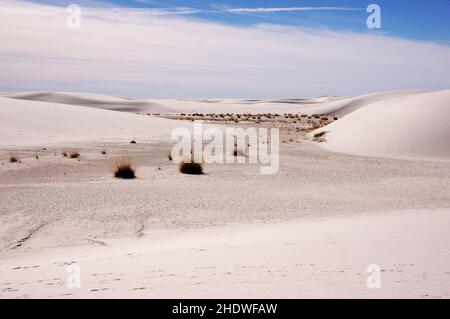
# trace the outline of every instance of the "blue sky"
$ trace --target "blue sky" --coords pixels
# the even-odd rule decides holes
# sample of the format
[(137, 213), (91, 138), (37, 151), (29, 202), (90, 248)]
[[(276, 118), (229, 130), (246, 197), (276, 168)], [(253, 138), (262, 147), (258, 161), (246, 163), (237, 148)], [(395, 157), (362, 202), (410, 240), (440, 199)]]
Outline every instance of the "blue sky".
[[(184, 0), (104, 0), (100, 1), (80, 0), (35, 0), (34, 2), (50, 4), (63, 5), (74, 3), (91, 6), (110, 5), (120, 7), (174, 10), (178, 8), (189, 8), (198, 10), (187, 15), (195, 18), (235, 25), (251, 25), (262, 23), (280, 24), (316, 28), (326, 28), (334, 30), (350, 30), (356, 32), (368, 32), (365, 24), (368, 14), (364, 11), (370, 3), (377, 3), (382, 9), (382, 30), (369, 30), (373, 32), (380, 32), (392, 36), (427, 41), (435, 41), (450, 44), (450, 0), (371, 0), (367, 1), (361, 0), (262, 0), (255, 1), (233, 0), (224, 1)], [(230, 13), (223, 9), (242, 8), (297, 8), (295, 7), (338, 8), (345, 8), (362, 9), (353, 11), (339, 10), (325, 10), (268, 12)]]
[[(101, 0), (36, 0), (32, 1), (0, 0), (0, 28), (1, 32), (0, 57), (0, 91), (63, 91), (100, 93), (143, 98), (277, 98), (331, 95), (348, 96), (395, 90), (450, 90), (450, 0), (413, 1), (399, 0), (360, 1), (314, 0), (244, 1), (216, 0), (212, 2), (200, 0)], [(368, 15), (365, 9), (373, 1), (381, 6), (382, 29), (377, 30), (368, 29), (366, 23)], [(67, 11), (67, 4), (77, 3), (81, 8), (80, 28), (70, 28), (67, 23), (73, 14)]]

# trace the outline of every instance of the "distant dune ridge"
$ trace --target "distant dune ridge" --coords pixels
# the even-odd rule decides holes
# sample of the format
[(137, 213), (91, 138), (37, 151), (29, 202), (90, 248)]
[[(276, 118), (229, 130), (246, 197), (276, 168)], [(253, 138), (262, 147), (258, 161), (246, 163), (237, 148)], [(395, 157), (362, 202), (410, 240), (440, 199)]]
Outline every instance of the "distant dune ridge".
[(238, 113), (279, 113), (332, 114), (338, 116), (339, 120), (319, 130), (326, 132), (326, 142), (320, 145), (332, 151), (358, 155), (420, 159), (450, 160), (450, 90), (440, 91), (403, 91), (385, 92), (353, 97), (330, 97), (326, 96), (308, 99), (279, 99), (257, 100), (219, 99), (184, 100), (144, 100), (95, 94), (54, 92), (8, 93), (0, 94), (0, 131), (2, 138), (0, 142), (3, 146), (14, 145), (32, 145), (38, 143), (72, 140), (82, 140), (102, 138), (125, 138), (132, 136), (152, 138), (156, 135), (168, 135), (174, 127), (188, 124), (157, 118), (149, 118), (122, 112), (135, 113), (205, 112), (218, 113), (231, 112)]
[(175, 128), (186, 124), (170, 120), (139, 115), (131, 113), (113, 111), (106, 109), (66, 104), (16, 99), (0, 97), (0, 147), (46, 146), (52, 144), (89, 141), (104, 141), (125, 140), (129, 142), (132, 138), (143, 139), (152, 139), (165, 136)]
[(2, 96), (21, 100), (25, 100), (47, 102), (92, 107), (118, 111), (131, 112), (169, 112), (172, 111), (159, 103), (148, 101), (131, 99), (123, 97), (117, 97), (105, 95), (88, 93), (76, 93), (54, 92), (33, 92), (31, 93), (17, 93), (3, 94)]

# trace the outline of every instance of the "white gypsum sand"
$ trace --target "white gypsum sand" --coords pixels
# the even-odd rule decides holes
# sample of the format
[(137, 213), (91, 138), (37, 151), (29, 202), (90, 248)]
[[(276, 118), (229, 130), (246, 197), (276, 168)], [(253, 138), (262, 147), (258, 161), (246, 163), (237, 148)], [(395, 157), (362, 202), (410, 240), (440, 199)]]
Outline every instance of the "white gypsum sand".
[(425, 93), (409, 96), (395, 97), (390, 99), (372, 103), (349, 114), (338, 121), (318, 130), (327, 132), (328, 143), (322, 143), (325, 148), (333, 151), (370, 156), (450, 160), (450, 106), (450, 90), (446, 91)]
[[(107, 297), (144, 298), (364, 298), (449, 298), (450, 272), (448, 266), (450, 255), (447, 244), (450, 239), (448, 228), (450, 221), (450, 210), (387, 212), (370, 216), (331, 218), (267, 225), (238, 226), (205, 230), (178, 231), (160, 234), (154, 233), (140, 239), (106, 240), (103, 246), (58, 248), (3, 260), (0, 276), (0, 296), (52, 298), (103, 298)], [(371, 289), (367, 286), (368, 266), (373, 264), (380, 267), (380, 289)], [(66, 282), (71, 269), (76, 266), (80, 271), (81, 279), (79, 288), (70, 288)]]
[[(360, 97), (268, 100), (144, 100), (88, 94), (39, 92), (1, 95), (0, 100), (0, 250), (0, 297), (248, 297), (403, 297), (448, 298), (450, 259), (447, 251), (450, 201), (450, 184), (448, 91), (436, 92), (380, 92)], [(316, 144), (294, 135), (282, 135), (288, 142), (281, 145), (280, 171), (272, 176), (259, 175), (259, 165), (206, 165), (203, 177), (178, 174), (178, 167), (167, 158), (170, 148), (170, 133), (177, 127), (191, 127), (191, 123), (135, 114), (157, 111), (155, 105), (165, 112), (224, 112), (338, 114), (339, 120), (317, 131), (327, 131), (325, 143)], [(129, 156), (137, 167), (137, 179), (132, 181), (114, 180), (111, 169), (113, 160), (122, 155)], [(82, 289), (68, 290), (66, 266), (73, 262), (79, 263), (82, 273)], [(382, 288), (374, 290), (365, 286), (368, 264), (379, 264), (382, 269)], [(60, 152), (74, 148), (81, 154), (80, 161), (62, 157)], [(11, 151), (20, 155), (21, 163), (8, 163)]]
[(150, 140), (163, 136), (168, 136), (174, 128), (189, 125), (185, 123), (181, 123), (153, 117), (145, 118), (139, 115), (96, 108), (57, 103), (23, 100), (0, 97), (0, 133), (2, 137), (0, 143), (1, 147), (32, 146), (44, 146), (54, 144), (88, 141), (93, 141), (130, 140), (134, 138)]

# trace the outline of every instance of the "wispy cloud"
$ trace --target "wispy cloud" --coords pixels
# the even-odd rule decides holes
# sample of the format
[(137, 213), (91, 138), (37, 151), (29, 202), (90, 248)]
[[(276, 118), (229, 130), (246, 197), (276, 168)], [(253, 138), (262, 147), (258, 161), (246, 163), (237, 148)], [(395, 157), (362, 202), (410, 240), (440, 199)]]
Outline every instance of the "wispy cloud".
[(100, 92), (143, 97), (268, 97), (305, 96), (329, 94), (344, 95), (395, 89), (433, 89), (450, 87), (450, 47), (443, 45), (393, 38), (381, 35), (341, 32), (274, 25), (260, 25), (241, 27), (191, 19), (187, 16), (153, 15), (150, 19), (146, 10), (126, 9), (114, 10), (106, 8), (82, 8), (81, 30), (67, 29), (66, 24), (67, 13), (66, 8), (4, 0), (0, 4), (0, 70), (0, 91), (27, 90), (55, 90)]
[(233, 8), (224, 10), (222, 11), (233, 13), (260, 13), (283, 12), (307, 11), (357, 11), (366, 10), (361, 8), (341, 7), (308, 7), (280, 7), (276, 8), (272, 7), (264, 8), (263, 7), (257, 8)]
[[(153, 12), (161, 12), (161, 14), (187, 14), (210, 13), (237, 13), (235, 14), (244, 13), (266, 13), (285, 12), (318, 11), (365, 11), (365, 8), (346, 7), (332, 6), (306, 6), (284, 7), (262, 7), (252, 8), (246, 7), (238, 8), (234, 8), (227, 6), (213, 5), (211, 10), (188, 8), (189, 7), (179, 8), (160, 8), (156, 9), (152, 8)], [(135, 0), (135, 2), (151, 5), (155, 5), (157, 3), (153, 0)]]
[(191, 15), (200, 13), (204, 12), (203, 10), (199, 9), (195, 9), (187, 7), (175, 7), (173, 8), (160, 8), (138, 9), (116, 9), (119, 10), (124, 10), (133, 11), (137, 13), (137, 14), (152, 15), (156, 16), (173, 15)]

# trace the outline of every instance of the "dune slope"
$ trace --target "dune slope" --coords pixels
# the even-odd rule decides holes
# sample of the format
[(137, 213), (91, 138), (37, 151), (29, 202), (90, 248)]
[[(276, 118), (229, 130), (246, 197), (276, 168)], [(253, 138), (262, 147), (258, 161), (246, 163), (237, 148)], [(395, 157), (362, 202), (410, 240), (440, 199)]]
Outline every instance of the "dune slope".
[(22, 100), (0, 97), (0, 146), (6, 147), (40, 145), (48, 145), (53, 143), (70, 142), (78, 142), (90, 140), (107, 140), (122, 139), (129, 140), (133, 138), (146, 139), (152, 139), (156, 137), (169, 135), (173, 129), (188, 124), (169, 120), (147, 116), (72, 105), (44, 102)]
[(2, 96), (14, 99), (35, 101), (56, 103), (74, 105), (91, 107), (118, 111), (129, 112), (170, 112), (171, 110), (164, 106), (154, 101), (138, 100), (128, 98), (88, 93), (77, 93), (55, 92), (32, 92), (28, 93), (9, 93), (1, 95)]
[(321, 144), (326, 148), (333, 151), (360, 155), (373, 156), (424, 159), (450, 159), (450, 90), (433, 92), (396, 97), (369, 104), (351, 113), (339, 120), (317, 131), (327, 131), (328, 142)]

